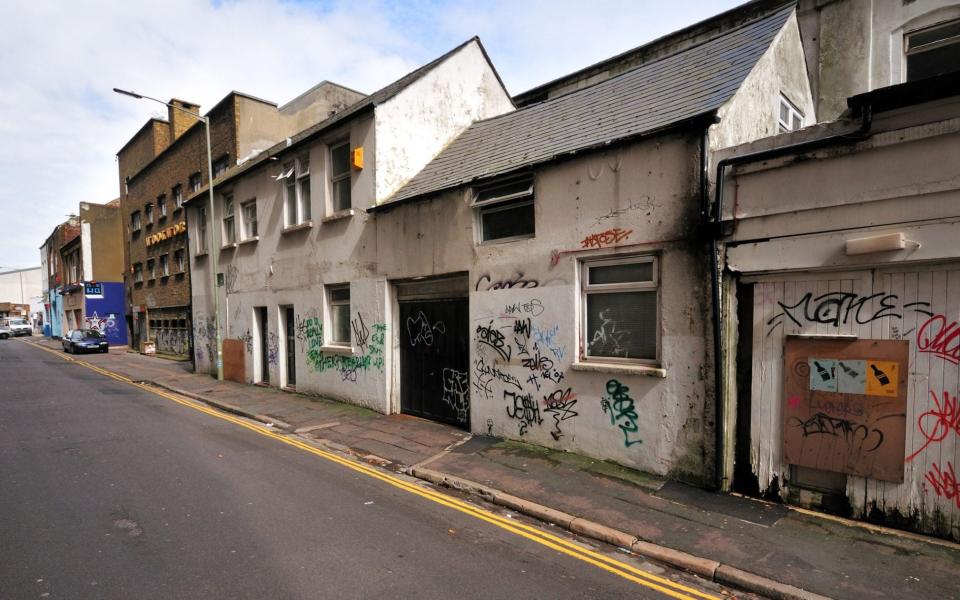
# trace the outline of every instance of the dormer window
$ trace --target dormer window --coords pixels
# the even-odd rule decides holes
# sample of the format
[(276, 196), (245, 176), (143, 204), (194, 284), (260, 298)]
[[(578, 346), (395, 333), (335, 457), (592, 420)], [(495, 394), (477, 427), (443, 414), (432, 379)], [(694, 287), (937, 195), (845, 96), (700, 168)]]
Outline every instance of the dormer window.
[(795, 105), (791, 101), (781, 94), (779, 98), (778, 127), (778, 133), (782, 133), (797, 130), (803, 128), (803, 115)]
[(479, 238), (481, 242), (510, 240), (535, 237), (534, 187), (532, 175), (496, 181), (474, 188), (471, 206), (476, 209)]

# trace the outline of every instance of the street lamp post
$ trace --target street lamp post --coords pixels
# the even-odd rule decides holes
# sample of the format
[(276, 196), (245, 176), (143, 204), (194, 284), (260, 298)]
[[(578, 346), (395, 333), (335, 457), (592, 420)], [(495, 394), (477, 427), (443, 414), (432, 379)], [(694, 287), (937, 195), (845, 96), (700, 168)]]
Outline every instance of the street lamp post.
[(220, 301), (217, 289), (218, 255), (220, 247), (220, 236), (214, 220), (214, 194), (210, 121), (208, 117), (161, 100), (130, 91), (114, 88), (113, 92), (139, 99), (147, 99), (181, 111), (198, 119), (204, 123), (206, 136), (206, 148), (208, 172), (208, 192), (210, 228), (213, 237), (212, 242), (212, 247), (209, 252), (211, 259), (211, 292), (214, 298), (214, 306), (216, 349), (216, 358), (217, 380), (223, 380), (223, 366), (220, 309)]

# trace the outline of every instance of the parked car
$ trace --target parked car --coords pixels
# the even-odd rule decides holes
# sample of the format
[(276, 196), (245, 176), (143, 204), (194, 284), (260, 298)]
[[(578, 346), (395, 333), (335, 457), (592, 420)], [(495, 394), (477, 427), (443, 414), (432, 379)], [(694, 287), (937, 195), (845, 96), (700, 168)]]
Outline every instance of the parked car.
[(62, 339), (63, 350), (68, 353), (89, 352), (96, 352), (107, 353), (109, 349), (108, 343), (105, 337), (101, 332), (90, 329), (82, 330), (70, 330)]
[(9, 328), (4, 324), (0, 323), (0, 339), (5, 339), (9, 338), (13, 334)]
[(27, 319), (21, 318), (7, 318), (7, 325), (13, 336), (31, 336), (33, 332), (32, 327)]

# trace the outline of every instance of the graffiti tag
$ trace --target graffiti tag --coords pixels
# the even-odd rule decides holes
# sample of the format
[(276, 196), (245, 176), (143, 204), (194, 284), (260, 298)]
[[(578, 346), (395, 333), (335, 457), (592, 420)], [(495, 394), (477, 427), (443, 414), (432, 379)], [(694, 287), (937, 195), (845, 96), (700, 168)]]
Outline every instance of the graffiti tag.
[(938, 464), (934, 462), (931, 469), (925, 476), (926, 481), (931, 485), (937, 495), (947, 500), (953, 500), (959, 510), (960, 508), (960, 484), (952, 463), (947, 462), (946, 469), (942, 470)]
[(487, 274), (481, 275), (478, 279), (475, 285), (475, 291), (488, 291), (504, 289), (515, 289), (535, 288), (539, 286), (539, 280), (525, 278), (523, 272), (519, 272), (514, 276), (507, 278), (493, 281), (491, 275)]
[(507, 414), (509, 418), (519, 420), (519, 435), (523, 436), (531, 425), (538, 425), (542, 423), (542, 417), (540, 416), (539, 407), (531, 394), (518, 394), (512, 391), (504, 390), (503, 395), (505, 399), (512, 399), (506, 408)]
[(606, 388), (607, 395), (601, 399), (601, 408), (605, 414), (609, 412), (611, 424), (619, 427), (624, 435), (624, 444), (627, 448), (634, 444), (643, 442), (639, 439), (631, 439), (631, 434), (635, 434), (639, 431), (637, 423), (638, 417), (634, 401), (628, 394), (629, 388), (614, 379), (607, 381)]
[(422, 310), (414, 317), (408, 317), (406, 324), (410, 339), (411, 346), (416, 346), (419, 342), (426, 346), (432, 346), (435, 338), (435, 334), (444, 334), (446, 330), (445, 324), (441, 321), (437, 321), (435, 324), (431, 325), (428, 318)]
[(633, 230), (626, 230), (618, 228), (612, 228), (602, 232), (588, 235), (581, 242), (581, 248), (600, 248), (614, 245), (628, 238), (633, 232)]
[(930, 396), (935, 406), (918, 417), (918, 427), (925, 441), (921, 448), (912, 454), (906, 457), (905, 462), (910, 462), (931, 444), (941, 442), (949, 435), (951, 431), (960, 437), (960, 405), (956, 396), (952, 396), (947, 392), (943, 392), (943, 399), (938, 398), (934, 391), (930, 391)]
[(797, 417), (791, 417), (791, 423), (796, 427), (802, 428), (804, 437), (819, 435), (827, 435), (837, 437), (842, 437), (847, 441), (856, 440), (859, 435), (861, 444), (872, 438), (876, 440), (872, 447), (868, 448), (868, 452), (874, 451), (883, 443), (884, 437), (883, 433), (877, 429), (870, 429), (865, 425), (832, 416), (819, 412), (803, 421)]
[(917, 347), (919, 351), (932, 354), (954, 364), (960, 364), (960, 324), (956, 321), (948, 323), (947, 318), (943, 315), (936, 315), (930, 317), (919, 329), (917, 335)]
[(797, 303), (790, 305), (777, 301), (781, 311), (767, 321), (768, 336), (778, 327), (782, 326), (787, 318), (798, 326), (802, 326), (804, 321), (831, 325), (837, 327), (849, 323), (866, 324), (876, 320), (887, 318), (902, 319), (902, 311), (912, 309), (917, 313), (932, 316), (929, 302), (913, 302), (898, 306), (898, 296), (892, 294), (878, 293), (867, 296), (852, 292), (831, 292), (813, 298), (813, 292), (807, 292)]

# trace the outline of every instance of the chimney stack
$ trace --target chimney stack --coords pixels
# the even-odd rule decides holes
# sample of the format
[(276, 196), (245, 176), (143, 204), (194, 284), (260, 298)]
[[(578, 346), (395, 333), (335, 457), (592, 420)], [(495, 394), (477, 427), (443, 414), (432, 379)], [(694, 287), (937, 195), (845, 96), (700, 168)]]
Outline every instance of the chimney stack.
[(171, 143), (198, 120), (198, 118), (190, 115), (183, 111), (188, 111), (194, 113), (199, 114), (199, 105), (191, 103), (175, 98), (171, 98), (169, 104), (176, 106), (182, 109), (173, 108), (172, 106), (168, 107), (168, 120), (170, 127), (170, 139)]

